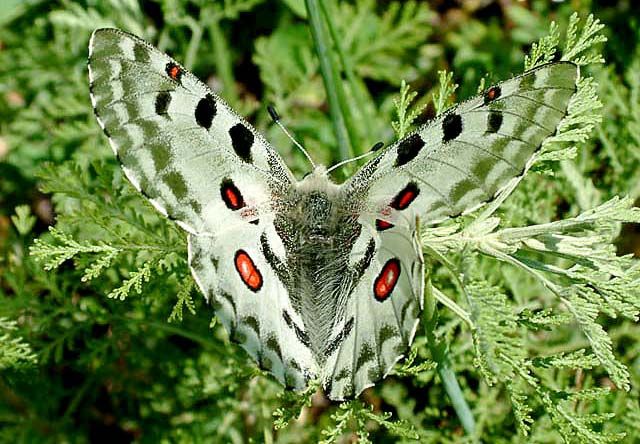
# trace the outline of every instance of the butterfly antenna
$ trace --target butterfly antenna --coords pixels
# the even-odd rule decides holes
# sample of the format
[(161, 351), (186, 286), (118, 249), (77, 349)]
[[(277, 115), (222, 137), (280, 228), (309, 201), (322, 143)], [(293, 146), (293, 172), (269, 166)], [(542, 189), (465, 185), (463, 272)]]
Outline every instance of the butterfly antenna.
[(278, 125), (281, 129), (287, 136), (301, 151), (303, 153), (314, 169), (316, 168), (316, 165), (308, 153), (300, 143), (296, 141), (280, 121), (280, 117), (275, 108), (271, 105), (267, 107), (267, 109), (270, 116), (276, 125)]
[(333, 166), (327, 170), (327, 174), (336, 169), (348, 163), (356, 161), (369, 156), (380, 149), (384, 146), (384, 142), (377, 142), (368, 152), (350, 159), (345, 160), (338, 163)]

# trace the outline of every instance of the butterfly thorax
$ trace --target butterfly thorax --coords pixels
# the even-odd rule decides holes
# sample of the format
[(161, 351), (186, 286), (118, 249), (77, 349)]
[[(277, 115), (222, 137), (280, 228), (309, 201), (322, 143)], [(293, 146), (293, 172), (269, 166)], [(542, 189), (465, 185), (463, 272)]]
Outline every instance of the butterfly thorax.
[(353, 288), (353, 276), (349, 269), (349, 254), (362, 227), (355, 221), (358, 216), (346, 210), (345, 205), (338, 192), (339, 187), (330, 181), (324, 172), (323, 167), (319, 167), (295, 186), (283, 201), (274, 221), (275, 228), (285, 247), (286, 255), (287, 273), (279, 276), (287, 281), (287, 287), (291, 289), (290, 295), (294, 308), (301, 316), (309, 336), (310, 345), (319, 363), (325, 360), (326, 345), (335, 324), (343, 315), (344, 305), (349, 294)]

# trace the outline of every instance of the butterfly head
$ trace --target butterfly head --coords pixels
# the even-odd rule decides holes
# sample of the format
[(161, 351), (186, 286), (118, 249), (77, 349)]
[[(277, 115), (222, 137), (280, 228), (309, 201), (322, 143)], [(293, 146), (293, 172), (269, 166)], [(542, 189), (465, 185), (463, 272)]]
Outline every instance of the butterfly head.
[(307, 173), (304, 177), (298, 184), (298, 190), (302, 192), (318, 191), (329, 192), (337, 190), (338, 186), (332, 182), (327, 172), (327, 168), (323, 165), (317, 164), (311, 172)]

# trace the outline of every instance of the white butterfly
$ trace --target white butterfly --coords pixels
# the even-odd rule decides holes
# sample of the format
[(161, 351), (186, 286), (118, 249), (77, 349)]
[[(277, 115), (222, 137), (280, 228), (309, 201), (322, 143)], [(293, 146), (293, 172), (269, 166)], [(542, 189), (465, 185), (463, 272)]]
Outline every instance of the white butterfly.
[(418, 218), (423, 226), (467, 212), (492, 199), (509, 180), (521, 174), (525, 165), (566, 114), (569, 101), (576, 88), (577, 66), (566, 62), (548, 64), (487, 89), (485, 93), (455, 107), (383, 151), (343, 184), (334, 184), (320, 165), (299, 182), (267, 141), (204, 84), (169, 57), (137, 37), (115, 29), (96, 30), (90, 40), (89, 67), (91, 97), (96, 116), (131, 183), (163, 214), (174, 220), (189, 233), (189, 262), (194, 278), (233, 340), (237, 341), (264, 368), (289, 388), (303, 389), (311, 378), (320, 377), (329, 398), (338, 400), (353, 396), (387, 375), (413, 341), (422, 305), (423, 283), (423, 258), (416, 232)]

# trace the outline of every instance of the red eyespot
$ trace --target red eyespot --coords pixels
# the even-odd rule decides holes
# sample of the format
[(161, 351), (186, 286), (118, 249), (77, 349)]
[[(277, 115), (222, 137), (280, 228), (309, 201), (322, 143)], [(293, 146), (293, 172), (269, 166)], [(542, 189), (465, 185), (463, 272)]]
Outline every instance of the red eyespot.
[(396, 285), (399, 279), (401, 267), (399, 259), (393, 258), (388, 260), (375, 280), (373, 289), (375, 298), (380, 302), (385, 301), (390, 296)]
[(397, 210), (403, 210), (407, 208), (415, 199), (419, 194), (420, 191), (418, 187), (414, 182), (410, 182), (406, 187), (397, 194), (389, 206)]
[(166, 66), (165, 70), (168, 76), (172, 79), (176, 81), (180, 81), (182, 74), (182, 70), (179, 66), (172, 62), (169, 62)]
[(244, 207), (245, 203), (242, 195), (238, 189), (233, 182), (229, 179), (224, 179), (221, 184), (220, 193), (221, 191), (221, 196), (227, 207), (232, 210), (237, 210)]
[(244, 283), (251, 291), (256, 292), (262, 287), (263, 281), (262, 275), (249, 255), (243, 250), (238, 250), (235, 255), (234, 262), (236, 270)]
[(501, 96), (501, 88), (498, 86), (493, 86), (487, 90), (484, 96), (484, 101), (485, 105), (498, 98)]
[(391, 228), (395, 226), (391, 223), (384, 220), (378, 219), (377, 218), (375, 222), (377, 231), (383, 231)]

